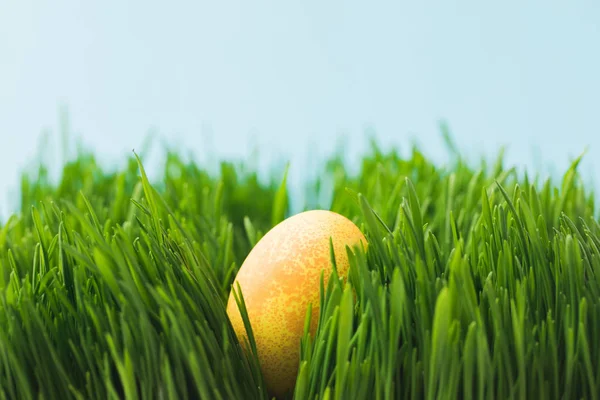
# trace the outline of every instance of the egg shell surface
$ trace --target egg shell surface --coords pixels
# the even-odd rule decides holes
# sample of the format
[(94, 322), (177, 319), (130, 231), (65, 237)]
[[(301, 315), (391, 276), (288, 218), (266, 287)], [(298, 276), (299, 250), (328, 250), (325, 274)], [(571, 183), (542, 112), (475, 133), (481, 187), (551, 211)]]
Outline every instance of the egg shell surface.
[[(253, 248), (240, 268), (232, 287), (236, 288), (240, 284), (257, 347), (258, 357), (269, 393), (278, 397), (291, 393), (295, 383), (299, 362), (300, 345), (308, 305), (312, 302), (311, 334), (315, 334), (319, 313), (319, 291), (321, 271), (326, 284), (332, 269), (330, 251), (330, 237), (333, 245), (339, 277), (346, 277), (349, 265), (346, 246), (362, 246), (366, 251), (367, 241), (359, 228), (347, 218), (334, 212), (322, 210), (313, 210), (297, 214), (283, 221), (270, 230)], [(247, 334), (232, 291), (228, 299), (227, 312), (239, 340), (244, 345)]]

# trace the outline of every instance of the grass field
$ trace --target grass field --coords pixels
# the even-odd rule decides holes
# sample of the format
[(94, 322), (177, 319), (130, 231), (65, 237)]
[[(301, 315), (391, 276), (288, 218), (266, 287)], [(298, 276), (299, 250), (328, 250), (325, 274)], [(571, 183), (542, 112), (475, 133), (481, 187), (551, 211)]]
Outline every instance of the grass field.
[[(309, 208), (325, 207), (349, 217), (369, 238), (369, 251), (350, 254), (351, 266), (348, 285), (332, 278), (323, 290), (317, 336), (302, 338), (295, 399), (475, 398), (480, 399), (598, 399), (600, 388), (600, 231), (593, 192), (583, 184), (574, 163), (557, 187), (532, 175), (520, 176), (499, 161), (472, 167), (457, 157), (444, 168), (434, 164), (416, 149), (407, 158), (374, 147), (363, 156), (357, 176), (351, 176), (340, 159), (332, 156), (320, 177), (331, 177), (332, 188), (319, 181), (307, 182)], [(126, 167), (114, 173), (102, 169), (90, 153), (82, 153), (65, 167), (59, 184), (50, 184), (43, 171), (34, 180), (23, 175), (21, 211), (0, 226), (0, 397), (14, 399), (198, 398), (209, 399), (267, 399), (257, 360), (245, 357), (228, 321), (225, 306), (235, 273), (254, 244), (274, 225), (289, 215), (287, 187), (279, 181), (262, 183), (255, 172), (224, 162), (218, 175), (170, 153), (161, 179), (149, 183), (137, 158), (132, 155)], [(315, 199), (332, 189), (332, 204), (319, 204)]]

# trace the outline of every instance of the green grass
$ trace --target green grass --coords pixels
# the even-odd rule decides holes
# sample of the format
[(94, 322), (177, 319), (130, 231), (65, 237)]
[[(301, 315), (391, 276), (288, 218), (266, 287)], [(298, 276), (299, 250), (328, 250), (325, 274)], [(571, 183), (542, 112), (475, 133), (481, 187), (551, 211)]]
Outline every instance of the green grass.
[[(550, 181), (519, 175), (499, 161), (472, 167), (457, 156), (445, 169), (433, 163), (415, 148), (407, 158), (374, 147), (361, 158), (358, 175), (351, 175), (339, 157), (331, 157), (317, 181), (308, 183), (309, 208), (324, 206), (349, 217), (365, 232), (370, 243), (369, 252), (349, 251), (351, 266), (347, 285), (334, 278), (321, 291), (321, 312), (316, 336), (303, 335), (295, 399), (494, 398), (530, 399), (599, 398), (600, 386), (600, 226), (594, 207), (593, 191), (581, 182), (576, 161), (556, 188)], [(169, 153), (162, 178), (151, 185), (134, 155), (120, 172), (105, 171), (90, 154), (82, 152), (76, 160), (65, 165), (60, 183), (52, 185), (43, 166), (35, 180), (22, 175), (21, 211), (0, 227), (0, 397), (15, 399), (197, 398), (210, 399), (267, 399), (255, 356), (246, 359), (228, 321), (224, 306), (236, 273), (248, 252), (266, 231), (290, 213), (285, 181), (260, 182), (256, 172), (233, 163), (222, 163), (219, 174), (211, 174), (198, 165)], [(331, 204), (320, 205), (316, 199), (332, 194)], [(324, 184), (326, 176), (333, 180), (332, 188)]]

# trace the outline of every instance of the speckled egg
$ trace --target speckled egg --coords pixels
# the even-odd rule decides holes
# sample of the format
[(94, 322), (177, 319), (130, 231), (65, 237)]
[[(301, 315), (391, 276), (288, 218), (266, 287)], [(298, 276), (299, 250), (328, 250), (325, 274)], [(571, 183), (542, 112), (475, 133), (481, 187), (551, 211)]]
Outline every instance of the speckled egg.
[[(345, 246), (367, 246), (366, 239), (358, 227), (344, 216), (330, 211), (314, 210), (300, 213), (285, 220), (269, 231), (251, 251), (238, 272), (233, 288), (239, 283), (244, 297), (256, 342), (259, 360), (269, 393), (280, 397), (292, 392), (294, 386), (299, 364), (300, 340), (303, 334), (304, 322), (308, 304), (312, 302), (313, 310), (311, 328), (313, 335), (316, 329), (319, 312), (319, 294), (320, 276), (323, 269), (326, 283), (332, 268), (330, 260), (330, 237), (333, 242), (339, 276), (346, 277), (349, 265)], [(233, 327), (241, 343), (245, 341), (246, 331), (232, 292), (228, 302), (227, 311)]]

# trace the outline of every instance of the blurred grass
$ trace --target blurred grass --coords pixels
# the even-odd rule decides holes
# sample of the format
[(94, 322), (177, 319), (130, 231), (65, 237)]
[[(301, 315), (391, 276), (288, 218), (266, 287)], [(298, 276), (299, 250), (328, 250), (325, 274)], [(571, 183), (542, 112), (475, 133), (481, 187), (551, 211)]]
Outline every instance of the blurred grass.
[[(527, 176), (520, 177), (499, 158), (476, 168), (468, 165), (449, 141), (454, 160), (444, 168), (434, 164), (415, 147), (407, 158), (373, 145), (363, 156), (357, 174), (351, 174), (339, 155), (331, 157), (318, 179), (307, 184), (308, 207), (317, 207), (321, 198), (332, 198), (329, 208), (350, 218), (368, 235), (369, 252), (349, 251), (351, 266), (348, 283), (332, 278), (322, 290), (318, 330), (315, 337), (303, 336), (295, 399), (481, 398), (597, 398), (600, 390), (600, 233), (593, 192), (583, 184), (575, 161), (560, 185)], [(64, 167), (59, 183), (53, 185), (43, 164), (36, 179), (22, 175), (20, 211), (0, 228), (0, 393), (3, 398), (26, 399), (182, 398), (231, 399), (267, 398), (256, 358), (244, 356), (226, 317), (225, 305), (235, 273), (254, 244), (275, 224), (290, 214), (286, 180), (261, 183), (256, 172), (232, 162), (221, 162), (218, 173), (209, 173), (205, 168), (170, 151), (160, 180), (150, 183), (138, 158), (131, 156), (122, 170), (108, 173), (90, 153), (82, 152)]]

